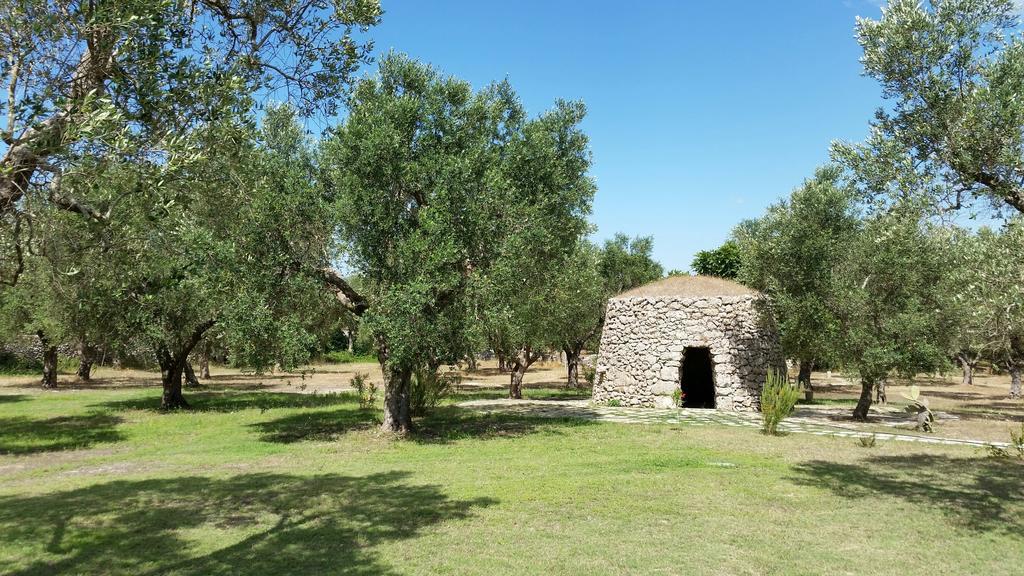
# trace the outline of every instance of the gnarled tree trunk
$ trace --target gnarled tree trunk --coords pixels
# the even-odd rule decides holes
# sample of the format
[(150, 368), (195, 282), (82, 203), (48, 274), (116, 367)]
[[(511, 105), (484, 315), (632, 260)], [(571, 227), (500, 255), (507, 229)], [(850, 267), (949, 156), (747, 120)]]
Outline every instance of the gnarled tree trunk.
[(156, 353), (157, 359), (161, 369), (161, 377), (163, 389), (161, 408), (165, 410), (178, 409), (186, 409), (190, 407), (182, 393), (182, 378), (188, 364), (188, 356), (199, 342), (207, 330), (215, 324), (215, 320), (210, 320), (199, 325), (181, 345), (179, 349), (171, 350), (164, 342), (157, 346)]
[(509, 397), (513, 399), (522, 399), (522, 385), (525, 373), (534, 362), (540, 358), (540, 353), (534, 353), (528, 345), (522, 349), (514, 358), (511, 367)]
[(385, 378), (384, 389), (384, 415), (381, 427), (382, 432), (394, 434), (406, 434), (413, 429), (411, 417), (410, 394), (411, 370), (399, 368), (388, 368), (382, 361), (382, 368)]
[(811, 377), (814, 364), (814, 360), (801, 359), (799, 362), (798, 383), (805, 390), (805, 400), (809, 402), (814, 400), (814, 392), (811, 381)]
[(193, 368), (190, 362), (186, 361), (184, 365), (183, 373), (185, 381), (185, 386), (189, 388), (195, 388), (200, 386), (200, 382), (197, 378)]
[(58, 351), (56, 346), (41, 332), (37, 333), (43, 348), (42, 352), (43, 368), (42, 379), (41, 384), (43, 389), (55, 389), (57, 386), (57, 373)]
[(957, 355), (957, 359), (962, 369), (963, 374), (962, 381), (962, 385), (973, 385), (973, 375), (977, 365), (978, 361), (976, 358), (964, 353), (962, 353)]
[(872, 393), (875, 385), (874, 381), (861, 377), (861, 384), (862, 388), (858, 402), (853, 413), (853, 419), (861, 421), (867, 421), (869, 410), (872, 403)]
[(185, 362), (172, 353), (164, 346), (160, 346), (156, 352), (161, 371), (161, 378), (163, 390), (161, 402), (161, 409), (167, 410), (176, 409), (185, 409), (190, 407), (188, 403), (184, 398), (182, 392), (182, 378)]
[(77, 372), (77, 378), (82, 381), (91, 381), (91, 372), (94, 362), (95, 362), (96, 352), (94, 348), (86, 344), (81, 344), (79, 347), (79, 364)]
[(579, 388), (579, 366), (582, 346), (565, 346), (563, 349), (567, 371), (567, 385), (571, 388)]

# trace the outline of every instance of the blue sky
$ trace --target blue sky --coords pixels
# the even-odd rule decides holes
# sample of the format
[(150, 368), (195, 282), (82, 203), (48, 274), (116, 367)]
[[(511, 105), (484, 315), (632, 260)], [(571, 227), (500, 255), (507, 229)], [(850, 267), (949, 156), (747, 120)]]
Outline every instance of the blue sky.
[(590, 111), (583, 127), (590, 136), (598, 191), (592, 217), (599, 240), (618, 232), (655, 237), (655, 256), (667, 268), (687, 269), (695, 251), (718, 246), (739, 220), (760, 215), (767, 205), (786, 195), (827, 158), (830, 141), (864, 139), (869, 119), (881, 102), (877, 83), (861, 76), (860, 50), (852, 34), (856, 15), (878, 17), (878, 2), (867, 0), (789, 0), (782, 2), (719, 0), (714, 2), (656, 1), (637, 3), (590, 1), (383, 0), (385, 12), (381, 25), (371, 31), (378, 55), (394, 48), (480, 86), (508, 77), (532, 115), (549, 108), (556, 98), (583, 99)]

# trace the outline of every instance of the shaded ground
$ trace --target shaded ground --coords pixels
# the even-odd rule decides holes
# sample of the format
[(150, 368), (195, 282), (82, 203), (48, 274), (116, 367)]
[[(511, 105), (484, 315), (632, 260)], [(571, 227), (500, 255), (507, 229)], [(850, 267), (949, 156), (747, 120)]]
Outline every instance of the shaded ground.
[[(928, 398), (932, 409), (945, 415), (936, 426), (936, 433), (946, 437), (1004, 442), (1009, 440), (1009, 429), (1019, 430), (1024, 418), (1024, 400), (1012, 400), (1008, 398), (1010, 384), (1008, 375), (995, 376), (984, 374), (976, 377), (974, 386), (963, 386), (958, 373), (940, 377), (918, 376), (913, 383), (921, 389), (922, 396)], [(855, 404), (860, 387), (836, 374), (815, 373), (812, 382), (816, 389), (814, 408), (827, 411), (836, 420), (845, 420)], [(887, 388), (889, 404), (885, 406), (874, 406), (872, 410), (877, 430), (891, 432), (907, 402), (900, 394), (909, 392), (909, 383), (892, 383)]]

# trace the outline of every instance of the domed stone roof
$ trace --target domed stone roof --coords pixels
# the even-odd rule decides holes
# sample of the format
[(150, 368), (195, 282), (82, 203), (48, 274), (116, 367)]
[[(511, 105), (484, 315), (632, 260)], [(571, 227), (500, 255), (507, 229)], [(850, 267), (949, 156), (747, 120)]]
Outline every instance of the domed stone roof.
[(693, 298), (723, 296), (731, 296), (754, 295), (756, 291), (737, 282), (731, 280), (710, 276), (693, 276), (675, 275), (641, 286), (634, 288), (616, 296), (612, 299), (640, 298), (649, 297), (670, 297)]

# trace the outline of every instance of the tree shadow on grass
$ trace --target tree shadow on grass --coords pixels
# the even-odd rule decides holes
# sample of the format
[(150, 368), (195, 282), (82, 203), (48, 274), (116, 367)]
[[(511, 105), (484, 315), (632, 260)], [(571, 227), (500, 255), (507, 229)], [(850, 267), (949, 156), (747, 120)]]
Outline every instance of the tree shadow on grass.
[(247, 474), (224, 479), (193, 477), (110, 482), (79, 489), (37, 496), (0, 496), (0, 531), (9, 547), (21, 550), (22, 562), (5, 568), (13, 575), (91, 573), (124, 574), (352, 574), (371, 575), (400, 573), (403, 567), (389, 567), (374, 549), (386, 542), (413, 538), (432, 525), (469, 518), (475, 509), (496, 504), (494, 499), (452, 500), (436, 485), (412, 484), (409, 472), (396, 471), (361, 477), (333, 475), (301, 476), (277, 474)]
[(344, 410), (306, 412), (290, 415), (280, 418), (250, 425), (259, 432), (261, 441), (287, 444), (302, 441), (328, 441), (335, 440), (352, 431), (372, 429), (381, 423), (378, 411), (348, 409)]
[[(541, 417), (501, 412), (485, 413), (452, 406), (442, 406), (432, 410), (427, 416), (414, 419), (414, 430), (407, 439), (418, 443), (443, 444), (468, 439), (514, 438), (536, 433), (564, 435), (566, 428), (591, 425), (592, 421), (586, 419)], [(377, 428), (381, 422), (379, 410), (348, 410), (304, 412), (250, 425), (259, 432), (261, 441), (279, 443), (291, 443), (303, 441), (329, 441), (338, 439), (350, 432)]]
[(944, 513), (954, 525), (979, 532), (996, 532), (1021, 536), (1024, 526), (1024, 491), (1021, 480), (1024, 476), (1024, 464), (1010, 459), (957, 458), (942, 455), (917, 454), (905, 456), (881, 456), (869, 458), (862, 464), (844, 464), (826, 461), (812, 461), (797, 465), (794, 469), (799, 475), (792, 480), (801, 485), (828, 488), (843, 498), (875, 498), (882, 495), (901, 499), (912, 505), (932, 507)]
[(443, 444), (468, 439), (484, 439), (515, 438), (533, 434), (562, 435), (566, 433), (566, 429), (593, 425), (594, 421), (586, 418), (533, 416), (528, 413), (494, 412), (483, 412), (452, 406), (443, 406), (435, 409), (425, 417), (415, 421), (416, 428), (410, 439), (418, 443)]
[(22, 394), (0, 394), (0, 404), (12, 403), (29, 400), (27, 396)]
[[(316, 408), (358, 403), (357, 397), (352, 393), (328, 393), (324, 394), (312, 393), (308, 394), (284, 392), (248, 392), (226, 391), (186, 392), (186, 399), (191, 406), (190, 410), (197, 412), (216, 412), (227, 413), (253, 409), (264, 411), (280, 408)], [(103, 403), (99, 406), (115, 410), (142, 410), (159, 411), (160, 401), (159, 397), (142, 397)]]
[(120, 418), (107, 414), (96, 413), (92, 414), (56, 417), (47, 419), (33, 419), (21, 416), (5, 418), (0, 418), (0, 454), (16, 455), (88, 448), (100, 443), (110, 443), (122, 441), (124, 437), (115, 427), (122, 422)]

